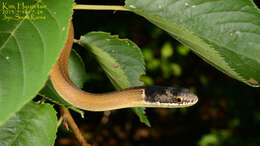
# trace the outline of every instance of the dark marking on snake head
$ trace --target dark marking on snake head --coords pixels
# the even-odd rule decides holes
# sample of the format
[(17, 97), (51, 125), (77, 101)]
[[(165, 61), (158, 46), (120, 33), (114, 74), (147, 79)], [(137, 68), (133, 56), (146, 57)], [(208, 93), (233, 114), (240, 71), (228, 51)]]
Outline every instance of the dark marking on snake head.
[(196, 95), (191, 92), (190, 90), (182, 88), (167, 87), (155, 86), (146, 86), (145, 89), (146, 101), (149, 102), (156, 103), (154, 102), (165, 103), (187, 104), (196, 103), (198, 99)]

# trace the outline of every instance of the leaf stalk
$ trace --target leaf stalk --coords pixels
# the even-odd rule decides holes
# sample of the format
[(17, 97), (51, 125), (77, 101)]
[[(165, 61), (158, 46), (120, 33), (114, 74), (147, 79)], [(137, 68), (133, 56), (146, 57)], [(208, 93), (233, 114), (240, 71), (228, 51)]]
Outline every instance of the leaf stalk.
[(75, 4), (73, 7), (74, 10), (112, 10), (116, 11), (114, 10), (118, 11), (116, 10), (121, 11), (131, 11), (123, 6), (107, 5), (89, 5)]

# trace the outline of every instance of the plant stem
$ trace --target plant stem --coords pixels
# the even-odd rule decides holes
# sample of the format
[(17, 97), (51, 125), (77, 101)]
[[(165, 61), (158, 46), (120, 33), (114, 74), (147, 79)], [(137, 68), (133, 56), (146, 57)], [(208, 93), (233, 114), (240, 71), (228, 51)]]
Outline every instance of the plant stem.
[(63, 119), (63, 115), (62, 117), (61, 115), (57, 123), (57, 127), (59, 127), (62, 123)]
[(113, 10), (126, 11), (130, 11), (130, 10), (122, 6), (102, 5), (79, 5), (81, 4), (77, 5), (77, 4), (73, 6), (73, 9), (78, 10)]
[(68, 109), (62, 106), (61, 106), (60, 110), (61, 112), (61, 116), (62, 114), (63, 118), (68, 124), (75, 136), (82, 146), (90, 146), (90, 143), (89, 145), (80, 131), (78, 127), (70, 113)]

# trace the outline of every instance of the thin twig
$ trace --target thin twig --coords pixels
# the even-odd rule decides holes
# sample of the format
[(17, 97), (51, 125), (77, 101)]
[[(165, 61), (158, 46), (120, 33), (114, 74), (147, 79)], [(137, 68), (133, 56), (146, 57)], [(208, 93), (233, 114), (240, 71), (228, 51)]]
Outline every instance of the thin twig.
[(83, 136), (75, 122), (68, 109), (62, 106), (61, 106), (60, 110), (64, 120), (66, 120), (66, 121), (74, 134), (77, 139), (82, 146), (91, 146), (91, 145), (87, 143), (87, 142)]
[(60, 116), (59, 121), (58, 119), (57, 126), (59, 127), (61, 124), (63, 120), (63, 116)]
[(80, 10), (112, 10), (127, 11), (131, 11), (123, 6), (106, 5), (85, 5), (75, 4), (73, 7), (73, 9)]

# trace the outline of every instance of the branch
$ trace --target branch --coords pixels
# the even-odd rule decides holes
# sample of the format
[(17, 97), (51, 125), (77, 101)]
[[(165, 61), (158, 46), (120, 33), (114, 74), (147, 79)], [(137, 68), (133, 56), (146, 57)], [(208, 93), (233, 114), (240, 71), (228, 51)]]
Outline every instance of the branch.
[(81, 4), (77, 5), (77, 4), (73, 6), (73, 9), (78, 10), (112, 10), (127, 11), (131, 11), (123, 6), (119, 6), (103, 5), (79, 5)]
[(87, 142), (83, 136), (75, 122), (70, 113), (68, 109), (62, 106), (61, 105), (61, 109), (60, 107), (61, 114), (64, 120), (66, 120), (66, 121), (74, 134), (76, 138), (82, 146), (91, 146), (91, 145), (87, 143)]

